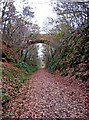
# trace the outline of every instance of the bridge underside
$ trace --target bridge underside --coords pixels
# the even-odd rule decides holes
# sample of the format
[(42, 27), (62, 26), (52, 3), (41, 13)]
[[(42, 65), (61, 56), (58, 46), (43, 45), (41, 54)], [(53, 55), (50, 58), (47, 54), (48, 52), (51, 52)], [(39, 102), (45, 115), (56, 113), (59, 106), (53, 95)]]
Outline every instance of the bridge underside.
[(44, 40), (28, 40), (27, 44), (30, 45), (34, 44), (41, 43), (47, 44), (57, 49), (58, 47), (59, 49), (59, 46), (53, 42), (52, 41)]
[(50, 41), (44, 40), (29, 40), (28, 43), (29, 45), (34, 44), (41, 43), (50, 44)]

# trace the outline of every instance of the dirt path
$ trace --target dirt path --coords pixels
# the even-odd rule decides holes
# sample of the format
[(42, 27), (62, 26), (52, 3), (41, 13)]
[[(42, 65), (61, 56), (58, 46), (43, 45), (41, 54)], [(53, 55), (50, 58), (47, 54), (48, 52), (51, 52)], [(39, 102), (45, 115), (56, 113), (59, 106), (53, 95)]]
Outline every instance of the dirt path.
[(59, 73), (51, 74), (46, 71), (48, 70), (42, 69), (38, 71), (28, 80), (27, 80), (23, 87), (21, 88), (17, 97), (9, 102), (6, 106), (5, 110), (3, 111), (5, 112), (8, 114), (9, 114), (13, 113), (12, 117), (15, 118), (26, 118), (30, 117), (35, 118), (46, 118), (44, 117), (51, 118), (68, 118), (66, 117), (73, 118), (85, 118), (86, 116), (87, 111), (86, 107), (86, 96), (87, 98), (85, 87), (83, 83), (81, 83), (73, 78), (65, 77), (61, 77)]

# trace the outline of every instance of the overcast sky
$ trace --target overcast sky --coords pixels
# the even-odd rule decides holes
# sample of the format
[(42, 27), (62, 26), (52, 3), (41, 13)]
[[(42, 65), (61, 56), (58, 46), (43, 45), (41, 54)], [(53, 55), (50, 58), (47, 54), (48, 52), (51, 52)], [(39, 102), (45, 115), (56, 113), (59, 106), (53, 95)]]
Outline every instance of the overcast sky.
[(44, 23), (47, 19), (47, 17), (56, 17), (56, 15), (57, 14), (53, 13), (52, 8), (53, 10), (50, 0), (25, 0), (25, 4), (26, 3), (25, 5), (23, 1), (22, 3), (23, 0), (15, 0), (15, 4), (18, 11), (21, 12), (24, 5), (25, 7), (27, 4), (32, 7), (34, 12), (35, 12), (35, 17), (34, 21), (36, 21), (39, 26), (39, 28), (40, 26), (42, 30), (42, 28)]
[[(53, 8), (51, 2), (53, 3), (53, 2), (57, 0), (15, 0), (15, 4), (17, 11), (21, 12), (23, 8), (23, 7), (28, 5), (32, 7), (34, 12), (35, 12), (35, 16), (34, 21), (37, 21), (34, 23), (37, 23), (41, 29), (42, 31), (42, 28), (47, 19), (47, 17), (50, 17), (55, 18), (56, 16), (55, 12), (54, 14), (52, 10)], [(68, 2), (71, 1), (69, 2), (74, 1), (89, 1), (87, 0), (58, 0), (61, 1), (63, 2), (64, 1)], [(24, 1), (26, 2), (23, 2)]]

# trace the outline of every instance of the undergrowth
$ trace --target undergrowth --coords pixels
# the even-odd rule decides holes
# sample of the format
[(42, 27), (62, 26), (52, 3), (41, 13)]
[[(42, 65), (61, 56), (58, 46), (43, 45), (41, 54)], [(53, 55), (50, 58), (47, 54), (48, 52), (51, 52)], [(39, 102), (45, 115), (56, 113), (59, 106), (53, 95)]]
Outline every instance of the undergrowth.
[[(80, 32), (76, 30), (77, 31), (75, 31), (68, 36), (65, 40), (64, 44), (63, 44), (60, 46), (58, 51), (59, 51), (56, 55), (52, 56), (47, 56), (50, 57), (49, 63), (47, 63), (47, 67), (49, 72), (53, 72), (58, 69), (61, 73), (61, 74), (66, 76), (67, 75), (69, 74), (71, 76), (75, 76), (75, 78), (82, 81), (86, 81), (89, 80), (89, 53), (89, 36), (86, 37), (85, 35), (80, 33)], [(89, 26), (85, 26), (85, 29), (84, 27), (82, 33), (84, 33), (86, 27), (89, 27)], [(89, 29), (88, 30), (89, 32)]]
[(34, 64), (34, 61), (30, 61), (28, 65), (26, 62), (25, 62), (21, 60), (19, 60), (14, 66), (20, 70), (20, 72), (12, 69), (5, 66), (3, 66), (2, 75), (3, 75), (2, 78), (3, 87), (2, 90), (2, 104), (4, 104), (10, 100), (10, 99), (15, 98), (19, 91), (19, 90), (23, 84), (25, 80), (26, 81), (36, 70), (37, 72), (38, 68), (36, 64)]

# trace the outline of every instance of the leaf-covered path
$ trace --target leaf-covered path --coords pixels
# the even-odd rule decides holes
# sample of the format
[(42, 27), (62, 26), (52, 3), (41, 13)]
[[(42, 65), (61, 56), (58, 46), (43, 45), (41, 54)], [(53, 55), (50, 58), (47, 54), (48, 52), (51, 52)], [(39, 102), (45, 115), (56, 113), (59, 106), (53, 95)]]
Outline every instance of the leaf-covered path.
[(48, 73), (46, 69), (42, 69), (33, 74), (32, 77), (28, 80), (25, 83), (20, 90), (18, 96), (14, 99), (10, 101), (10, 102), (6, 104), (6, 108), (4, 108), (4, 112), (9, 113), (7, 114), (13, 113), (13, 118), (26, 118), (30, 117), (35, 118), (46, 118), (44, 117), (51, 118), (68, 118), (66, 117), (73, 118), (85, 118), (87, 114), (87, 96), (85, 86), (87, 86), (83, 83), (78, 81), (73, 78), (66, 77), (60, 76), (60, 72), (56, 72), (53, 74)]

